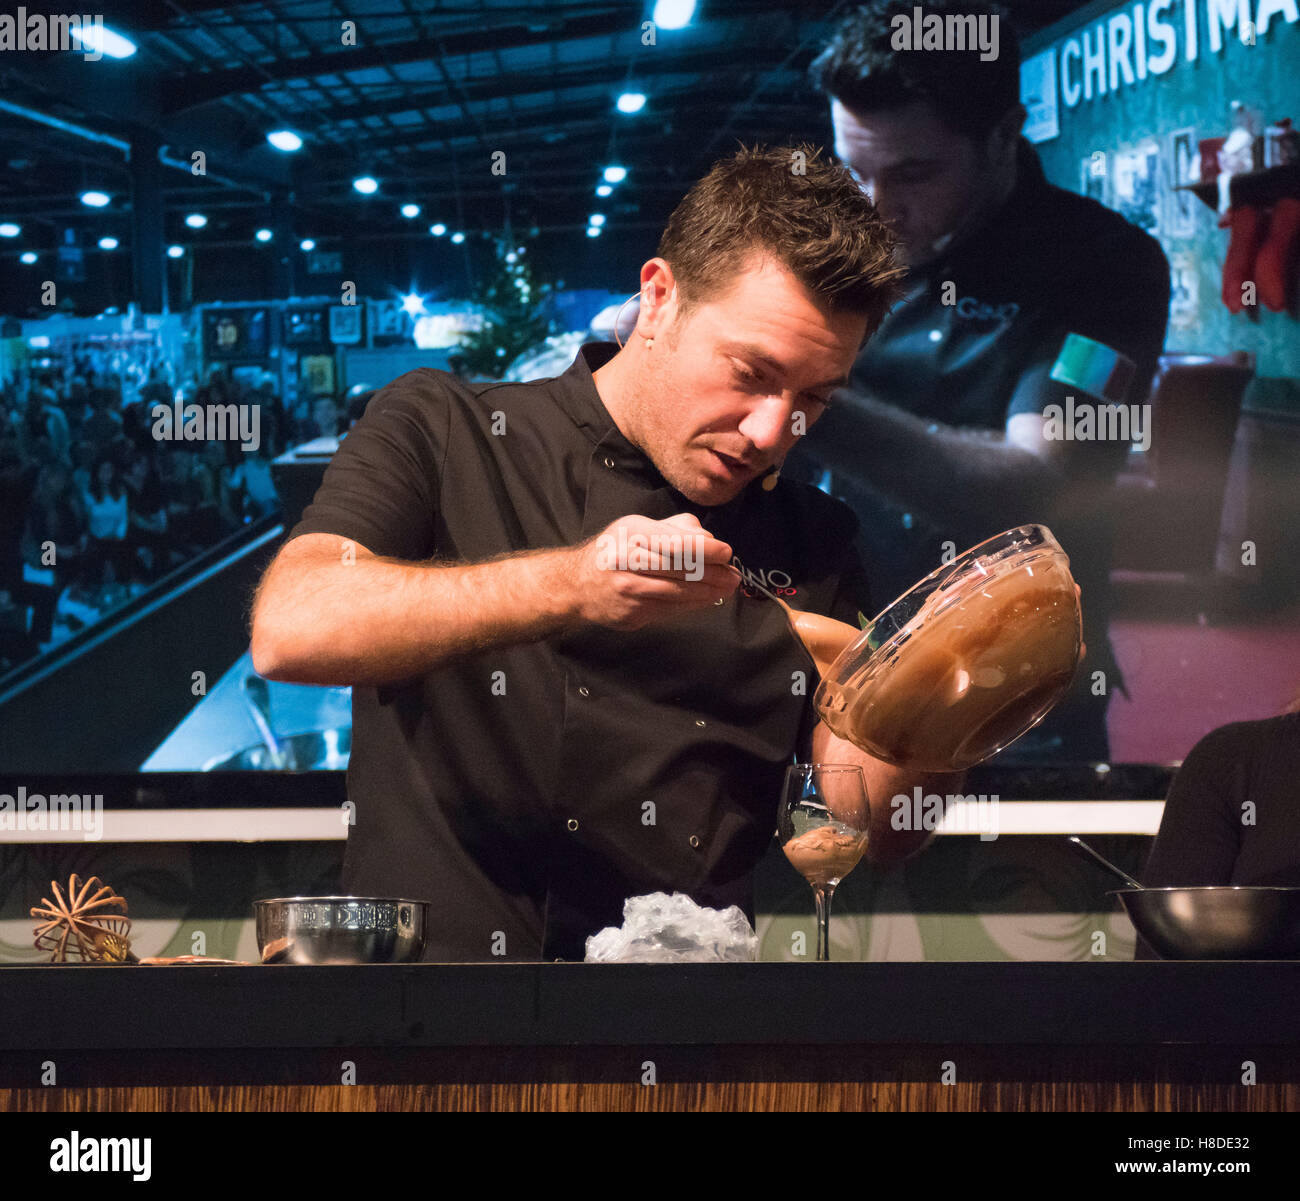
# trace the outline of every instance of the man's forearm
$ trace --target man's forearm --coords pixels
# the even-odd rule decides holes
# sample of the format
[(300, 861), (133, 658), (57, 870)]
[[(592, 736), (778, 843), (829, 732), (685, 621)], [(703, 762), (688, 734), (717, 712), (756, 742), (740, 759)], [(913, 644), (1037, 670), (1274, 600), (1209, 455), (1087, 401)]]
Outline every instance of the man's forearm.
[(825, 428), (810, 446), (810, 452), (834, 472), (858, 479), (961, 536), (974, 515), (985, 526), (1002, 523), (1000, 529), (1032, 516), (1040, 519), (1048, 510), (1060, 485), (1057, 471), (1030, 452), (1007, 442), (1001, 432), (964, 430), (926, 421), (861, 393), (844, 390), (834, 396), (833, 422), (823, 417)]
[(564, 549), (528, 552), (472, 565), (419, 564), (370, 556), (349, 559), (346, 540), (339, 538), (339, 554), (300, 554), (276, 562), (267, 574), (254, 605), (252, 649), (255, 670), (269, 678), (302, 683), (375, 685), (418, 677), (455, 656), (501, 646), (540, 640), (566, 629), (576, 620), (569, 604)]

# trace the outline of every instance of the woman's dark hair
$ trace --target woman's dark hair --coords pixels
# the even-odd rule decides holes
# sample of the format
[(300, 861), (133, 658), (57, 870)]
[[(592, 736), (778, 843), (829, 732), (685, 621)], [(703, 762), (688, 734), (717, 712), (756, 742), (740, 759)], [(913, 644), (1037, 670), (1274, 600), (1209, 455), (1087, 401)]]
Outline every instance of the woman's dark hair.
[(873, 0), (845, 18), (810, 68), (810, 78), (817, 89), (855, 114), (897, 108), (919, 100), (929, 102), (940, 119), (955, 132), (981, 143), (1009, 110), (1019, 103), (1020, 56), (1018, 39), (1003, 8), (980, 0), (929, 0), (920, 6), (923, 18), (938, 16), (956, 33), (959, 26), (969, 47), (973, 20), (983, 17), (997, 19), (997, 57), (982, 61), (980, 49), (895, 49), (898, 17), (912, 25), (915, 0)]
[(741, 150), (718, 163), (690, 189), (670, 217), (656, 252), (670, 264), (677, 283), (681, 316), (725, 291), (753, 253), (769, 254), (830, 307), (868, 315), (871, 334), (901, 292), (899, 282), (905, 270), (895, 261), (896, 239), (847, 169), (824, 159), (820, 147), (805, 145)]

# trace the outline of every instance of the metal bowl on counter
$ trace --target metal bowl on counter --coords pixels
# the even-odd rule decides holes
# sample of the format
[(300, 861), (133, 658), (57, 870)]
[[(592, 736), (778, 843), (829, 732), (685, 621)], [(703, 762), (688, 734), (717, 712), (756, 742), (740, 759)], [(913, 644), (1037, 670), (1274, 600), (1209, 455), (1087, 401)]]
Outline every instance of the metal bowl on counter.
[(1215, 885), (1147, 888), (1076, 835), (1066, 840), (1075, 849), (1129, 886), (1107, 893), (1119, 898), (1136, 931), (1163, 960), (1233, 959), (1300, 959), (1300, 887)]
[(1137, 931), (1163, 959), (1300, 959), (1300, 887), (1264, 886), (1193, 886), (1114, 890)]
[(350, 896), (297, 897), (264, 899), (254, 902), (257, 940), (262, 963), (318, 965), (391, 964), (412, 962), (418, 959), (425, 944), (429, 902), (400, 898), (381, 898)]

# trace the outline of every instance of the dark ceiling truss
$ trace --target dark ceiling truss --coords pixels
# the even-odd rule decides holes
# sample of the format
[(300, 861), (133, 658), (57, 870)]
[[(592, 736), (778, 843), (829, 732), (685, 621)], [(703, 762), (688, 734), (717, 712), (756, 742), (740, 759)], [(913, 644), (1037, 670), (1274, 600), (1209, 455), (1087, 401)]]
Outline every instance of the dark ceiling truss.
[[(487, 230), (532, 212), (540, 224), (580, 227), (597, 204), (610, 215), (610, 229), (661, 221), (692, 180), (740, 142), (830, 139), (825, 104), (807, 85), (806, 67), (847, 0), (811, 5), (762, 0), (700, 0), (693, 26), (645, 47), (640, 32), (652, 0), (516, 3), (469, 0), (97, 0), (107, 24), (134, 38), (140, 51), (125, 63), (86, 64), (77, 54), (8, 56), (0, 65), (0, 95), (29, 109), (124, 139), (161, 142), (175, 161), (203, 148), (212, 167), (208, 180), (169, 170), (163, 177), (165, 206), (172, 218), (199, 205), (213, 211), (211, 228), (198, 235), (176, 232), (199, 243), (263, 223), (271, 195), (291, 196), (301, 227), (334, 225), (363, 234), (405, 236), (427, 217)], [(122, 152), (0, 113), (0, 207), (36, 223), (93, 217), (75, 197), (97, 179), (115, 196), (103, 219), (120, 217), (129, 200)], [(1009, 0), (1023, 29), (1042, 27), (1082, 5), (1079, 0)], [(616, 159), (630, 167), (629, 181), (603, 202), (593, 195), (602, 166)], [(265, 134), (275, 127), (296, 129), (307, 143), (298, 155), (282, 155), (266, 146)], [(632, 86), (649, 96), (644, 112), (628, 118), (614, 111), (614, 97)], [(396, 206), (409, 199), (427, 207), (413, 228), (394, 218)], [(378, 196), (358, 198), (351, 181), (364, 172), (381, 181)], [(494, 151), (508, 155), (504, 178), (489, 171)], [(342, 44), (343, 23), (355, 22), (355, 45)]]
[[(270, 81), (298, 79), (356, 71), (368, 67), (388, 67), (431, 60), (429, 39), (419, 38), (401, 43), (323, 50), (292, 56), (260, 66), (219, 69), (192, 76), (181, 76), (162, 84), (163, 111), (176, 112), (231, 95), (243, 95)], [(555, 42), (585, 38), (630, 35), (636, 23), (630, 21), (627, 6), (600, 5), (608, 11), (592, 16), (571, 17), (555, 16), (534, 15), (529, 24), (505, 25), (440, 34), (438, 56), (442, 58), (547, 46)], [(365, 20), (359, 20), (357, 26), (359, 44)], [(553, 6), (542, 5), (542, 14), (556, 12)]]
[[(461, 105), (487, 105), (495, 101), (514, 101), (577, 90), (598, 90), (606, 100), (607, 112), (611, 93), (628, 77), (625, 64), (608, 60), (595, 65), (579, 64), (537, 75), (530, 73), (506, 74), (472, 80), (458, 84)], [(746, 53), (740, 61), (720, 63), (715, 52), (675, 55), (671, 67), (654, 73), (655, 91), (649, 112), (655, 115), (679, 101), (688, 106), (692, 99), (690, 90), (704, 81), (714, 87), (724, 86), (732, 101), (740, 90), (753, 87), (758, 73), (779, 67), (776, 57), (756, 46), (753, 53)], [(357, 103), (332, 103), (317, 112), (331, 122), (373, 116), (389, 116), (450, 106), (447, 87), (418, 89), (400, 83), (363, 85), (356, 90), (363, 96)], [(784, 72), (775, 85), (796, 93), (803, 84), (802, 72)], [(263, 94), (281, 101), (292, 96), (292, 92), (269, 90)], [(375, 99), (365, 94), (382, 88), (385, 94)]]

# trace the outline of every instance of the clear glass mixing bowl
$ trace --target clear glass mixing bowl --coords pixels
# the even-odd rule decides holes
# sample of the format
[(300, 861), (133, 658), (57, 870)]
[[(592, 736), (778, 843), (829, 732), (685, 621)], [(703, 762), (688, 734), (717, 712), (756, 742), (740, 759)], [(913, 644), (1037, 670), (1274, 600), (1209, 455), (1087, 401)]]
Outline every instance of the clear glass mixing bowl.
[(920, 770), (963, 770), (997, 753), (1037, 723), (1068, 690), (1079, 660), (1081, 644), (1081, 610), (1067, 556), (1046, 526), (1025, 525), (991, 538), (937, 569), (890, 605), (834, 660), (814, 695), (815, 710), (835, 734), (888, 763)]

